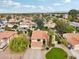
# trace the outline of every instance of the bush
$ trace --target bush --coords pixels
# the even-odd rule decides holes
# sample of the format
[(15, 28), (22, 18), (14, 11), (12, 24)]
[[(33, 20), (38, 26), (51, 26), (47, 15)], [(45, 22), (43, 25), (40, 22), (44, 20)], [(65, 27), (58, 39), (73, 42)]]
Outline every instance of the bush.
[(19, 35), (21, 36), (19, 36), (12, 38), (12, 39), (9, 44), (9, 47), (12, 52), (21, 52), (25, 51), (25, 50), (27, 47), (29, 42), (28, 41), (25, 37), (26, 36)]
[(7, 24), (4, 28), (6, 31), (11, 31), (12, 29), (10, 26), (9, 28)]

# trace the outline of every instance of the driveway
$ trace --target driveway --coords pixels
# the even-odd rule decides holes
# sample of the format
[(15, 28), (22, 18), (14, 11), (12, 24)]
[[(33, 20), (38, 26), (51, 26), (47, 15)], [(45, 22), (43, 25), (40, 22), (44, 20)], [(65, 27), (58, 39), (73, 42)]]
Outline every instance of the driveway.
[(44, 55), (43, 52), (39, 49), (34, 49), (28, 48), (30, 49), (27, 49), (24, 55), (23, 59), (44, 59)]
[(6, 48), (4, 51), (0, 52), (0, 59), (21, 59), (22, 58), (24, 53), (23, 53), (19, 54), (21, 53), (15, 54), (17, 53), (13, 53), (8, 49), (10, 48)]
[(79, 51), (77, 50), (72, 49), (70, 50), (73, 55), (74, 56), (78, 59), (79, 59)]

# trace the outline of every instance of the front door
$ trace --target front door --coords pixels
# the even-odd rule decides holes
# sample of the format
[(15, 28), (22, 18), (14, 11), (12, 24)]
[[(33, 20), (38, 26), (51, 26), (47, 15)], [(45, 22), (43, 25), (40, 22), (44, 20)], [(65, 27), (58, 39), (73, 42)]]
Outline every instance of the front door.
[(45, 40), (43, 38), (43, 46), (47, 45), (46, 44)]

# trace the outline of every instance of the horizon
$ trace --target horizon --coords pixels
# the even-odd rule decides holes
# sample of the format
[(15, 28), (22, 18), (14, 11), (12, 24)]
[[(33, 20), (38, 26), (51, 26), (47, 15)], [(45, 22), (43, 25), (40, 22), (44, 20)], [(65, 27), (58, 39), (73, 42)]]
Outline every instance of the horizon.
[(79, 3), (79, 1), (77, 0), (59, 0), (61, 1), (57, 0), (28, 0), (30, 1), (26, 0), (21, 1), (23, 0), (0, 0), (0, 13), (48, 13), (61, 12), (67, 12), (72, 9), (74, 9), (79, 10), (79, 7), (77, 6)]

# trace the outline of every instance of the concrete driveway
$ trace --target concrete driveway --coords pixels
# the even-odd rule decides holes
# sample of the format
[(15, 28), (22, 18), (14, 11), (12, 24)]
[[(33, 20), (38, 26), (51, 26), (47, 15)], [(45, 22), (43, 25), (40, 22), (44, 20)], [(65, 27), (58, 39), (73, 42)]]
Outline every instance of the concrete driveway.
[(44, 55), (40, 49), (27, 49), (24, 55), (23, 59), (44, 59)]
[(78, 59), (79, 59), (79, 51), (72, 49), (70, 50), (73, 55), (74, 56)]

